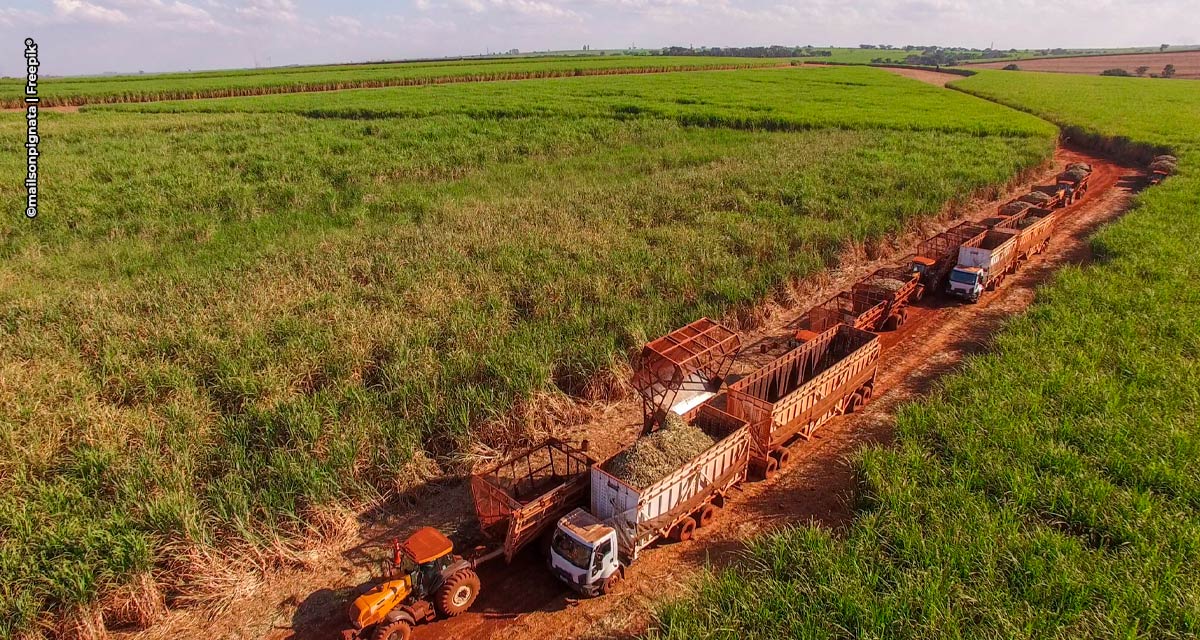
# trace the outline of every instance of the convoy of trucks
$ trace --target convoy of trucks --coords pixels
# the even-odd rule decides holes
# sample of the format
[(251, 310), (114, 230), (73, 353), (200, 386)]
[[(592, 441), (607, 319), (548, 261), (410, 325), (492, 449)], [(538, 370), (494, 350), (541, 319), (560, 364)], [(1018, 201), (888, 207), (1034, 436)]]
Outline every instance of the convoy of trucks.
[(344, 633), (346, 639), (406, 640), (413, 624), (460, 613), (474, 602), (480, 585), (475, 567), (501, 557), (508, 561), (535, 541), (541, 541), (551, 573), (582, 595), (597, 596), (610, 592), (647, 547), (664, 538), (682, 542), (711, 522), (736, 486), (750, 478), (769, 479), (790, 461), (789, 445), (812, 437), (815, 431), (835, 417), (859, 411), (873, 397), (881, 352), (879, 332), (897, 329), (907, 319), (907, 306), (933, 290), (975, 302), (1027, 259), (1044, 249), (1066, 207), (1088, 190), (1091, 168), (1083, 163), (1070, 165), (1041, 196), (1015, 201), (1027, 206), (1001, 207), (998, 215), (978, 223), (966, 222), (925, 240), (904, 267), (882, 268), (809, 311), (799, 322), (789, 350), (741, 378), (729, 373), (742, 345), (736, 331), (705, 317), (646, 344), (637, 360), (631, 383), (642, 399), (644, 436), (661, 430), (669, 420), (691, 425), (712, 440), (698, 453), (669, 466), (657, 480), (640, 487), (613, 472), (613, 456), (601, 461), (590, 456), (586, 440), (578, 446), (553, 438), (471, 475), (470, 484), (479, 530), (487, 542), (467, 558), (453, 554), (452, 543), (436, 530), (424, 527), (403, 543), (395, 543), (393, 576), (355, 601), (350, 608), (353, 628)]

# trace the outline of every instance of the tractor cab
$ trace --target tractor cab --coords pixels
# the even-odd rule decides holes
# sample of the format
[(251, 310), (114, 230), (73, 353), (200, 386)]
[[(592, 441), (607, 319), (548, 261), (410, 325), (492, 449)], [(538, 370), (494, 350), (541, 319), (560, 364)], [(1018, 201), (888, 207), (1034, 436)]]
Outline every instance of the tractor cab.
[(560, 520), (552, 538), (550, 560), (551, 569), (559, 579), (571, 586), (574, 590), (586, 596), (595, 596), (607, 593), (621, 577), (622, 571), (618, 557), (618, 542), (616, 530), (583, 509), (576, 509)]
[(912, 256), (909, 266), (909, 272), (917, 275), (918, 280), (926, 289), (931, 290), (936, 287), (937, 271), (937, 260), (921, 255)]
[(937, 264), (936, 260), (920, 255), (912, 257), (909, 267), (910, 272), (917, 274), (923, 281), (926, 274), (930, 272)]
[(480, 584), (471, 564), (453, 553), (453, 543), (437, 529), (425, 527), (414, 532), (405, 542), (394, 541), (389, 574), (383, 582), (354, 600), (349, 609), (349, 618), (353, 628), (343, 632), (343, 640), (409, 640), (412, 626), (438, 617), (451, 617), (466, 611), (477, 597)]
[(1162, 183), (1168, 176), (1167, 172), (1159, 170), (1154, 170), (1151, 174), (1149, 178), (1149, 185), (1157, 185)]
[(425, 527), (417, 531), (404, 542), (394, 544), (393, 553), (393, 564), (398, 574), (409, 579), (413, 589), (413, 595), (418, 598), (425, 598), (432, 594), (441, 583), (441, 577), (446, 568), (453, 562), (453, 544), (443, 533), (431, 527)]

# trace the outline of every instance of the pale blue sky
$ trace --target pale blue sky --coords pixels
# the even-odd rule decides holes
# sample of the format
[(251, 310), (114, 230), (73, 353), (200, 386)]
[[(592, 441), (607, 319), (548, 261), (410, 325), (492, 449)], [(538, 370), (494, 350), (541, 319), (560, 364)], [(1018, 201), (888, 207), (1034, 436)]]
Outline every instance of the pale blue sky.
[(482, 53), (513, 48), (531, 50), (673, 45), (778, 45), (853, 46), (860, 43), (931, 44), (1008, 48), (1135, 46), (1200, 42), (1200, 21), (1195, 0), (671, 0), (429, 0), (342, 2), (317, 0), (0, 0), (0, 43), (10, 42), (11, 56), (0, 55), (0, 74), (15, 75), (21, 67), (21, 43), (26, 36), (38, 39), (44, 73), (57, 75), (117, 71), (154, 71), (356, 61)]

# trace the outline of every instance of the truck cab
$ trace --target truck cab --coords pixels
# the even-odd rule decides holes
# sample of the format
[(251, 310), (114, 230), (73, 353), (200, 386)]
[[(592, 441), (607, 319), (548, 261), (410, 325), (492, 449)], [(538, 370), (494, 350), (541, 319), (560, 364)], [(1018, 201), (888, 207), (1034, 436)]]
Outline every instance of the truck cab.
[(576, 509), (559, 521), (552, 538), (549, 563), (552, 571), (559, 579), (581, 594), (590, 597), (608, 593), (619, 581), (623, 573), (618, 557), (618, 541), (615, 528), (607, 525), (583, 509)]
[(982, 294), (985, 286), (986, 273), (981, 267), (969, 267), (957, 266), (951, 272), (949, 278), (949, 292), (953, 295), (966, 299), (972, 302), (976, 302)]

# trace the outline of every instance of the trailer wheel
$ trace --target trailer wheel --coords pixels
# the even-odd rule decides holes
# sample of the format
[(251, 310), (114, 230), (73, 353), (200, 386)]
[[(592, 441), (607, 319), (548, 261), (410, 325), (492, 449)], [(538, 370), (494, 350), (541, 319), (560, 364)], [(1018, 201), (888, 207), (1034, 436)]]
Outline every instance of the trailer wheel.
[(373, 636), (373, 640), (408, 640), (411, 638), (412, 628), (408, 622), (403, 620), (399, 620), (391, 623), (383, 623), (377, 626)]
[(790, 462), (790, 450), (786, 449), (782, 449), (777, 452), (778, 464), (779, 468), (781, 469), (787, 466)]
[(685, 542), (692, 539), (696, 526), (696, 521), (689, 517), (680, 522), (672, 531), (671, 538), (677, 542)]
[(861, 411), (865, 403), (865, 402), (860, 392), (855, 392), (848, 401), (845, 411), (846, 414), (852, 414)]
[(709, 526), (715, 518), (716, 510), (712, 505), (706, 505), (700, 509), (696, 516), (697, 528), (703, 528)]
[(778, 460), (772, 456), (766, 460), (762, 473), (763, 480), (768, 480), (772, 478), (779, 469), (779, 465)]

